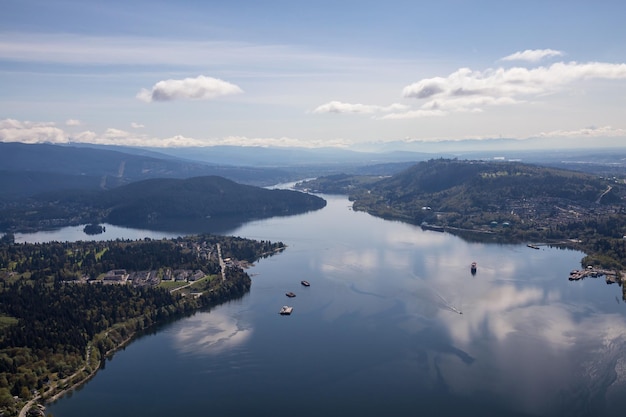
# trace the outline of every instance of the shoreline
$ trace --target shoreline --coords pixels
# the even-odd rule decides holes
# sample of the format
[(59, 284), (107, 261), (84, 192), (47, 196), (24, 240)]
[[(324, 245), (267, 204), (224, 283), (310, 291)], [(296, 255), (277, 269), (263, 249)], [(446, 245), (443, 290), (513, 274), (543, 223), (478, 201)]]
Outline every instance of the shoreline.
[[(113, 348), (107, 351), (101, 359), (100, 357), (100, 363), (85, 377), (66, 388), (60, 389), (57, 393), (57, 388), (54, 388), (51, 393), (49, 393), (44, 396), (40, 394), (34, 398), (30, 399), (20, 410), (19, 417), (25, 417), (27, 413), (33, 406), (42, 406), (45, 413), (46, 406), (54, 403), (70, 393), (81, 387), (95, 377), (98, 371), (102, 369), (102, 362), (107, 359), (111, 358), (115, 353), (129, 344), (136, 336), (138, 332), (133, 332), (133, 333)], [(84, 371), (89, 364), (85, 363), (83, 367), (62, 381), (56, 381), (57, 386), (64, 381), (72, 380), (74, 378), (80, 373)], [(94, 349), (93, 345), (90, 349)], [(86, 361), (89, 361), (89, 357)], [(49, 394), (52, 396), (46, 396)]]
[[(61, 381), (56, 381), (54, 386), (49, 393), (44, 395), (40, 394), (29, 400), (20, 410), (19, 417), (26, 417), (27, 412), (35, 406), (38, 405), (42, 406), (45, 412), (45, 406), (54, 403), (85, 384), (94, 377), (102, 367), (103, 362), (125, 347), (138, 337), (142, 333), (155, 328), (171, 319), (172, 317), (166, 320), (154, 322), (139, 331), (134, 331), (116, 345), (107, 351), (100, 357), (100, 361), (97, 366), (85, 377), (66, 388), (60, 389), (57, 393), (58, 385), (66, 381), (70, 381), (80, 373), (84, 371), (89, 364), (91, 353), (87, 352), (87, 358), (83, 367)], [(200, 303), (191, 313), (192, 313), (221, 304), (243, 295), (238, 293), (236, 294), (231, 294), (231, 297), (207, 304)], [(188, 314), (182, 312), (174, 320), (186, 317)], [(104, 330), (104, 334), (110, 332), (114, 327)], [(91, 349), (96, 349), (92, 343)], [(244, 292), (249, 291), (249, 286)]]
[[(69, 387), (61, 390), (43, 401), (44, 405), (51, 404), (55, 402), (86, 383), (95, 376), (102, 367), (102, 362), (107, 359), (111, 358), (115, 353), (129, 344), (136, 336), (137, 332), (133, 332), (130, 336), (125, 339), (117, 346), (107, 351), (100, 361), (99, 365), (81, 380), (73, 384)], [(71, 376), (68, 379), (75, 377), (78, 373), (83, 371), (85, 368), (76, 372)]]

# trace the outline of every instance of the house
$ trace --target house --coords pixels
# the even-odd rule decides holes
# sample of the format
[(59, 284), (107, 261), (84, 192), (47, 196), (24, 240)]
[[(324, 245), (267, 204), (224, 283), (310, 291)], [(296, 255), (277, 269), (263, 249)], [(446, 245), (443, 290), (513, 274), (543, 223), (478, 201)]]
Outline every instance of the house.
[(111, 270), (106, 273), (103, 279), (105, 282), (116, 283), (124, 283), (128, 281), (129, 275), (125, 269), (118, 269), (114, 270)]

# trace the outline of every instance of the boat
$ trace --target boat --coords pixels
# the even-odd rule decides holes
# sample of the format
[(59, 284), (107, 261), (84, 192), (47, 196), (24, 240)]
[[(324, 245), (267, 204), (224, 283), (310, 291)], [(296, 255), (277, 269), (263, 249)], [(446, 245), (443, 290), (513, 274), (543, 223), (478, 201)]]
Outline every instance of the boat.
[(292, 313), (293, 309), (293, 307), (289, 306), (283, 306), (279, 312), (279, 314), (284, 315), (289, 315)]
[(540, 247), (536, 245), (532, 244), (527, 244), (527, 247), (534, 249), (540, 249)]
[(472, 274), (475, 274), (477, 270), (477, 264), (476, 262), (472, 262), (471, 265), (471, 270)]
[(301, 283), (302, 285), (307, 287), (310, 286), (310, 283), (307, 281), (306, 280), (302, 280)]
[(296, 296), (296, 294), (292, 292), (288, 292), (287, 291), (286, 296), (292, 298)]

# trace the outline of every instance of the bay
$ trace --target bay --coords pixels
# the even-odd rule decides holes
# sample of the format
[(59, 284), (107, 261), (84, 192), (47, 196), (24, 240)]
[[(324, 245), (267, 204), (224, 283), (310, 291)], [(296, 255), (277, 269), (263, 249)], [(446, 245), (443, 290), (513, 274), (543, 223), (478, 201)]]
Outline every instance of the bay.
[[(569, 271), (580, 267), (581, 252), (547, 247), (535, 251), (523, 245), (469, 243), (457, 237), (352, 211), (348, 200), (341, 196), (323, 196), (329, 203), (324, 209), (296, 216), (267, 219), (246, 224), (225, 233), (254, 239), (280, 241), (289, 245), (283, 253), (259, 261), (248, 271), (253, 280), (250, 292), (242, 298), (160, 327), (141, 337), (113, 357), (91, 382), (47, 408), (55, 417), (102, 416), (161, 416), (184, 415), (253, 416), (382, 416), (448, 415), (483, 416), (527, 415), (544, 416), (619, 416), (626, 406), (626, 308), (619, 286), (605, 284), (602, 278), (569, 282)], [(176, 233), (145, 231), (119, 231), (120, 238), (169, 237)], [(285, 304), (295, 307), (292, 316), (280, 316), (277, 311)], [(470, 263), (477, 261), (477, 274), (470, 274)], [(16, 235), (16, 241), (30, 241), (29, 235)], [(292, 300), (284, 295), (289, 290), (297, 294)], [(53, 240), (65, 241), (60, 230)], [(302, 287), (300, 280), (310, 281), (311, 287)]]

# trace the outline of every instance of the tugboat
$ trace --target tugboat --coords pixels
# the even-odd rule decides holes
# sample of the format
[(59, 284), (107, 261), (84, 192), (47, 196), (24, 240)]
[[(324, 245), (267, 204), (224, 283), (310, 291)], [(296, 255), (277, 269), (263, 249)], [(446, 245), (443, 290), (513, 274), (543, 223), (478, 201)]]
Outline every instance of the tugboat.
[(292, 313), (293, 309), (293, 307), (289, 306), (283, 306), (279, 312), (279, 314), (284, 315), (289, 315)]
[(308, 281), (304, 280), (302, 280), (301, 283), (304, 286), (309, 287), (310, 285), (310, 283)]
[(296, 294), (292, 292), (288, 292), (287, 291), (286, 296), (292, 298), (296, 296)]
[(477, 264), (476, 262), (472, 262), (470, 267), (472, 275), (476, 274), (477, 268)]

